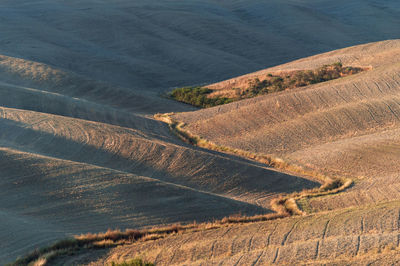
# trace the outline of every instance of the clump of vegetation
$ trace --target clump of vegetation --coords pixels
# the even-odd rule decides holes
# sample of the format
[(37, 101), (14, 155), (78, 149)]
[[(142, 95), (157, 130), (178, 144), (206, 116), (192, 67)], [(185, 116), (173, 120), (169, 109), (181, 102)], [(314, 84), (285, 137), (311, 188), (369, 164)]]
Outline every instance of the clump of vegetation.
[(251, 81), (248, 88), (240, 92), (239, 98), (248, 98), (264, 94), (300, 87), (323, 82), (358, 73), (364, 70), (362, 68), (348, 67), (344, 67), (340, 62), (323, 66), (314, 70), (296, 71), (283, 75), (284, 74), (278, 75), (268, 74), (265, 79), (261, 81), (257, 78)]
[(215, 97), (211, 98), (207, 96), (214, 91), (210, 89), (201, 87), (184, 87), (182, 88), (178, 88), (173, 90), (170, 94), (171, 97), (178, 101), (190, 104), (195, 106), (204, 108), (229, 103), (234, 100), (226, 97)]
[(113, 262), (110, 264), (113, 266), (154, 266), (154, 264), (153, 263), (145, 262), (141, 259), (139, 258), (138, 258), (125, 262), (121, 263), (117, 263)]
[(302, 70), (281, 74), (268, 74), (262, 81), (258, 78), (250, 80), (247, 88), (233, 88), (234, 93), (230, 92), (223, 92), (218, 94), (223, 96), (217, 96), (211, 95), (214, 91), (208, 88), (202, 87), (185, 87), (175, 89), (169, 94), (173, 99), (199, 107), (205, 108), (228, 103), (239, 100), (266, 94), (309, 85), (323, 82), (358, 73), (365, 69), (354, 67), (344, 67), (339, 61), (337, 63), (326, 65), (314, 70)]

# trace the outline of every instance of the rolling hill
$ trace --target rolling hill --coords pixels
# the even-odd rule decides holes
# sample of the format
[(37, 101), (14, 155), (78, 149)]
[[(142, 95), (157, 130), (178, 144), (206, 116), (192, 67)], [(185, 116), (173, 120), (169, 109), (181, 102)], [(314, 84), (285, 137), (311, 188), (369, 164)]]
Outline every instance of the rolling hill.
[(304, 197), (296, 203), (308, 215), (269, 221), (219, 225), (214, 228), (168, 235), (157, 240), (141, 240), (105, 250), (101, 253), (94, 251), (70, 258), (59, 258), (63, 262), (92, 262), (91, 265), (101, 265), (117, 261), (124, 261), (137, 257), (162, 265), (202, 265), (217, 264), (228, 265), (301, 264), (312, 265), (329, 264), (333, 265), (369, 263), (375, 265), (399, 263), (399, 208), (398, 171), (399, 151), (398, 147), (399, 109), (398, 99), (400, 66), (397, 62), (400, 54), (400, 41), (394, 40), (351, 47), (307, 58), (212, 85), (221, 88), (235, 82), (277, 71), (297, 69), (312, 69), (321, 65), (339, 61), (346, 65), (356, 65), (370, 67), (369, 71), (331, 81), (258, 97), (202, 110), (170, 114), (173, 120), (183, 123), (182, 130), (191, 136), (197, 136), (229, 151), (239, 150), (238, 155), (249, 153), (264, 154), (300, 168), (333, 177), (349, 177), (354, 182), (350, 188), (333, 195)]
[[(219, 145), (270, 155), (299, 166), (332, 176), (348, 176), (356, 179), (357, 183), (344, 195), (334, 196), (328, 200), (313, 199), (311, 205), (323, 209), (332, 209), (336, 206), (347, 207), (386, 200), (398, 199), (399, 195), (397, 188), (398, 173), (397, 162), (399, 158), (397, 133), (399, 126), (399, 71), (400, 41), (394, 40), (352, 47), (304, 59), (253, 74), (260, 75), (278, 70), (307, 69), (326, 63), (339, 61), (346, 65), (357, 65), (373, 68), (369, 71), (347, 77), (306, 87), (260, 97), (214, 108), (177, 114), (176, 119), (185, 123), (185, 128), (193, 134), (203, 137)], [(234, 83), (234, 81), (227, 81), (215, 86)], [(246, 75), (235, 80), (247, 79)]]
[[(128, 228), (197, 220), (201, 221), (241, 213), (245, 214), (270, 213), (269, 200), (278, 193), (319, 186), (316, 182), (292, 175), (282, 173), (253, 162), (188, 146), (171, 135), (166, 125), (151, 118), (137, 115), (113, 107), (39, 90), (3, 84), (0, 90), (6, 97), (1, 97), (1, 103), (0, 114), (1, 171), (3, 191), (1, 195), (2, 213), (12, 218), (1, 224), (4, 235), (3, 260), (9, 259), (42, 244), (44, 240), (51, 241), (60, 236), (92, 231), (103, 231), (110, 227)], [(28, 238), (25, 231), (30, 229), (30, 223), (34, 223), (35, 235)], [(16, 223), (15, 231), (9, 229), (9, 223)], [(9, 97), (11, 89), (13, 97)], [(33, 109), (42, 111), (28, 111)]]
[[(229, 216), (269, 215), (274, 212), (273, 199), (320, 187), (323, 181), (308, 174), (273, 167), (242, 156), (193, 146), (176, 137), (166, 124), (154, 118), (155, 113), (174, 113), (173, 118), (185, 123), (184, 129), (219, 145), (270, 156), (296, 166), (328, 176), (349, 178), (354, 181), (352, 187), (336, 195), (307, 198), (297, 202), (306, 216), (251, 223), (225, 224), (203, 230), (176, 233), (157, 240), (145, 241), (107, 249), (91, 250), (55, 259), (62, 263), (103, 263), (128, 259), (137, 255), (159, 264), (260, 263), (323, 263), (335, 257), (337, 264), (346, 261), (396, 262), (398, 239), (399, 183), (398, 179), (399, 73), (400, 42), (396, 40), (373, 43), (327, 52), (336, 49), (378, 40), (399, 38), (400, 4), (394, 0), (379, 2), (373, 0), (339, 1), (318, 0), (228, 1), (110, 1), (98, 0), (48, 1), (5, 0), (0, 3), (0, 182), (0, 264), (11, 262), (28, 252), (76, 234), (105, 231), (109, 228), (148, 228), (177, 223), (210, 222)], [(212, 88), (225, 88), (271, 72), (314, 68), (337, 61), (347, 65), (366, 67), (369, 71), (337, 80), (202, 110), (167, 99), (163, 94), (177, 86), (210, 84)], [(266, 69), (244, 76), (238, 76), (260, 69)], [(331, 255), (326, 249), (333, 246)]]

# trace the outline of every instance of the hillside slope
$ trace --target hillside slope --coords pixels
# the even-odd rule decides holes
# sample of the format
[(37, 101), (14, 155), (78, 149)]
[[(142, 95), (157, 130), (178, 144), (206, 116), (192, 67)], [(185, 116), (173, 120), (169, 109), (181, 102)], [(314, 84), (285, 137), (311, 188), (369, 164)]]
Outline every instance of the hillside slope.
[[(155, 98), (153, 102), (146, 102), (146, 95), (138, 98), (123, 88), (92, 81), (83, 77), (42, 64), (3, 56), (0, 87), (0, 125), (1, 185), (4, 189), (0, 197), (2, 204), (1, 214), (6, 218), (0, 224), (0, 233), (3, 240), (0, 262), (5, 263), (35, 248), (67, 236), (94, 231), (104, 231), (110, 228), (126, 228), (159, 225), (179, 222), (206, 221), (240, 213), (248, 215), (270, 213), (270, 200), (280, 194), (320, 186), (317, 182), (289, 174), (280, 172), (257, 163), (233, 156), (200, 149), (183, 143), (171, 133), (166, 125), (144, 114), (143, 109), (150, 113), (153, 107), (162, 105), (171, 100)], [(15, 229), (10, 230), (10, 224), (15, 224)], [(127, 91), (125, 99), (120, 95)]]
[[(356, 65), (373, 67), (369, 71), (327, 82), (259, 97), (213, 108), (192, 112), (178, 113), (172, 117), (185, 123), (185, 130), (220, 145), (269, 155), (299, 166), (332, 176), (347, 176), (356, 180), (356, 184), (343, 195), (334, 196), (324, 199), (311, 199), (311, 206), (317, 210), (322, 210), (374, 203), (384, 200), (399, 199), (398, 187), (399, 183), (398, 166), (399, 157), (398, 144), (398, 132), (400, 124), (400, 63), (400, 41), (393, 40), (352, 47), (307, 58), (258, 72), (248, 76), (260, 75), (274, 71), (293, 69), (308, 69), (328, 63), (340, 61), (345, 65)], [(227, 81), (216, 85), (222, 87), (235, 81)]]
[[(235, 156), (200, 148), (184, 143), (171, 132), (167, 125), (152, 118), (157, 113), (195, 111), (193, 107), (176, 102), (161, 96), (172, 87), (210, 83), (329, 50), (372, 41), (399, 37), (400, 7), (397, 0), (379, 2), (374, 0), (336, 1), (323, 0), (221, 1), (210, 0), (168, 1), (45, 0), (39, 1), (5, 0), (0, 3), (0, 183), (0, 264), (15, 260), (18, 256), (74, 234), (106, 230), (110, 228), (135, 228), (179, 222), (208, 221), (236, 214), (250, 215), (271, 212), (270, 200), (281, 195), (321, 186), (315, 179), (298, 174), (279, 171), (266, 165)], [(276, 95), (258, 98), (212, 109), (180, 114), (175, 117), (186, 122), (191, 131), (213, 141), (280, 157), (290, 162), (331, 175), (365, 176), (343, 195), (311, 199), (301, 203), (308, 213), (397, 199), (397, 166), (389, 170), (397, 161), (397, 125), (398, 41), (388, 41), (333, 52), (282, 65), (269, 70), (308, 68), (339, 60), (349, 64), (372, 67), (370, 71), (341, 80)], [(383, 153), (375, 165), (370, 150)], [(395, 184), (381, 197), (386, 184)], [(342, 168), (343, 161), (347, 158), (351, 162)], [(345, 118), (355, 122), (350, 128)]]
[[(162, 265), (207, 265), (214, 264), (229, 265), (236, 264), (247, 265), (284, 264), (316, 265), (369, 264), (375, 265), (396, 264), (400, 260), (399, 245), (400, 233), (399, 176), (399, 119), (400, 66), (397, 62), (400, 56), (400, 41), (392, 40), (353, 47), (335, 51), (300, 60), (250, 75), (288, 69), (305, 69), (339, 61), (349, 65), (358, 64), (370, 67), (369, 71), (336, 80), (241, 101), (198, 111), (169, 114), (175, 119), (184, 123), (183, 130), (219, 145), (278, 158), (300, 169), (312, 171), (332, 177), (347, 177), (355, 181), (351, 187), (337, 194), (315, 197), (303, 198), (296, 203), (307, 215), (260, 222), (214, 223), (197, 229), (166, 234), (155, 240), (147, 239), (103, 249), (84, 249), (72, 256), (58, 256), (54, 262), (61, 263), (99, 265), (125, 261), (137, 257)], [(262, 202), (257, 197), (263, 192), (267, 200), (269, 193), (265, 180), (256, 181), (256, 171), (245, 170), (251, 177), (242, 176), (237, 180), (244, 182), (231, 185), (238, 190), (225, 190), (232, 180), (232, 173), (221, 186), (215, 180), (224, 180), (222, 175), (216, 179), (202, 177), (201, 181), (214, 184), (215, 192), (229, 199), (238, 199), (234, 204), (254, 204), (247, 207), (253, 207)], [(25, 123), (32, 120), (32, 112), (3, 108), (3, 116), (10, 120)], [(188, 186), (206, 190), (203, 182), (183, 176), (174, 180)], [(198, 158), (204, 153), (220, 157), (234, 158), (230, 156), (181, 144), (186, 148), (197, 152), (192, 158)], [(298, 188), (300, 184), (311, 187), (313, 183), (298, 177), (292, 181), (279, 176), (279, 180)], [(235, 172), (233, 162), (250, 164), (262, 168), (260, 164), (235, 157), (226, 167)], [(92, 132), (105, 132), (116, 126), (103, 125)], [(18, 141), (3, 136), (3, 140), (11, 145), (21, 145)], [(76, 119), (58, 118), (63, 124), (78, 123)], [(47, 128), (39, 123), (31, 126), (44, 133)], [(87, 141), (91, 145), (102, 149), (106, 146)], [(164, 142), (177, 144), (165, 136)], [(213, 166), (205, 171), (216, 173)], [(153, 167), (157, 169), (161, 166), (154, 162)], [(118, 128), (118, 134), (127, 129)], [(221, 82), (221, 86), (230, 82)], [(136, 160), (130, 156), (127, 160)]]

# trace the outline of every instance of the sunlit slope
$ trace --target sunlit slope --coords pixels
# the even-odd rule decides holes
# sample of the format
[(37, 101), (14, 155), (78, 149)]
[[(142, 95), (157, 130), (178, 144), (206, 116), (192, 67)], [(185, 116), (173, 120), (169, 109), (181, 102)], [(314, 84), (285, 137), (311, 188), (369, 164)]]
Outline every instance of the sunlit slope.
[[(393, 202), (357, 209), (350, 209), (321, 214), (243, 225), (230, 226), (217, 229), (178, 235), (155, 241), (140, 242), (136, 244), (118, 247), (106, 252), (91, 265), (102, 265), (117, 261), (125, 261), (138, 256), (161, 265), (236, 265), (264, 265), (272, 263), (294, 265), (302, 265), (307, 263), (340, 265), (373, 262), (384, 264), (398, 261), (400, 257), (398, 249), (399, 229), (398, 215), (400, 206), (398, 202)], [(89, 253), (83, 259), (93, 260), (93, 255)]]
[(111, 2), (107, 0), (57, 1), (47, 0), (41, 1), (5, 0), (0, 3), (1, 17), (0, 30), (4, 36), (0, 43), (0, 53), (44, 63), (61, 68), (70, 70), (96, 80), (110, 81), (139, 91), (150, 90), (154, 91), (165, 90), (170, 87), (217, 81), (318, 53), (352, 45), (374, 41), (399, 37), (400, 8), (397, 0), (379, 1), (372, 0), (336, 1), (324, 0), (248, 1), (244, 0), (232, 1), (199, 0), (187, 2), (177, 1), (137, 1), (123, 0)]
[[(192, 112), (175, 114), (175, 118), (186, 123), (185, 129), (217, 144), (270, 155), (298, 165), (330, 175), (346, 176), (360, 180), (344, 195), (311, 200), (316, 209), (327, 209), (357, 205), (395, 199), (399, 197), (398, 188), (399, 181), (398, 168), (399, 157), (398, 146), (398, 131), (400, 124), (400, 63), (400, 41), (394, 40), (348, 48), (296, 61), (273, 69), (301, 69), (314, 67), (323, 64), (341, 61), (346, 65), (372, 66), (371, 70), (359, 74), (336, 80), (289, 91), (259, 97), (213, 108)], [(267, 70), (262, 73), (267, 73), (273, 70)]]
[(398, 127), (381, 132), (346, 139), (324, 144), (318, 145), (309, 149), (303, 149), (290, 155), (294, 163), (305, 164), (313, 168), (339, 175), (345, 175), (354, 177), (358, 179), (357, 183), (344, 194), (324, 198), (310, 199), (308, 207), (312, 210), (326, 210), (374, 203), (396, 199), (400, 198), (400, 163), (400, 132)]

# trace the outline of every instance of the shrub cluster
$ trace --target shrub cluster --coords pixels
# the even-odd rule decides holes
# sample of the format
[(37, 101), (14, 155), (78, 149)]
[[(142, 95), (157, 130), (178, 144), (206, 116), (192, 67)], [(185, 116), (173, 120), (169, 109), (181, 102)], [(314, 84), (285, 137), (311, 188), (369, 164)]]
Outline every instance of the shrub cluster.
[(263, 94), (274, 92), (282, 91), (282, 90), (295, 88), (323, 82), (358, 73), (362, 71), (362, 68), (345, 67), (340, 63), (336, 63), (329, 65), (325, 65), (315, 70), (295, 71), (285, 76), (268, 74), (266, 78), (261, 81), (257, 78), (251, 81), (248, 88), (240, 92), (239, 97), (242, 98), (248, 98)]
[(226, 97), (215, 97), (211, 98), (207, 96), (213, 91), (211, 89), (200, 87), (184, 87), (182, 88), (178, 88), (173, 90), (170, 94), (172, 98), (178, 101), (190, 104), (199, 107), (210, 107), (223, 104), (229, 103), (234, 100)]
[(209, 97), (213, 90), (203, 87), (186, 87), (174, 89), (169, 95), (175, 100), (196, 106), (205, 108), (228, 103), (247, 98), (251, 98), (256, 96), (309, 85), (323, 82), (358, 73), (364, 70), (362, 68), (350, 67), (344, 67), (340, 62), (323, 66), (314, 70), (304, 70), (289, 72), (291, 73), (277, 75), (269, 74), (262, 81), (258, 78), (249, 81), (249, 86), (246, 88), (233, 88), (235, 91), (234, 95), (230, 94), (227, 94), (228, 97)]

